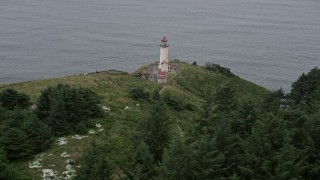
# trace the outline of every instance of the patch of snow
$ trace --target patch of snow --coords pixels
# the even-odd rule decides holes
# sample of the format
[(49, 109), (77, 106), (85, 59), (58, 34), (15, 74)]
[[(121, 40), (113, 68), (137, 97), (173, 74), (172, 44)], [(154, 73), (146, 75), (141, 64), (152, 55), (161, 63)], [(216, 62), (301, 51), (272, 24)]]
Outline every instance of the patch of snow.
[(41, 159), (42, 160), (45, 155), (45, 153), (41, 153), (35, 156), (37, 159)]
[(67, 154), (66, 150), (65, 152), (61, 153), (61, 156), (62, 158), (66, 158), (71, 157), (69, 156), (71, 155)]
[(105, 129), (99, 129), (99, 132), (103, 131)]
[(74, 168), (73, 170), (72, 165), (68, 164), (66, 166), (66, 170), (69, 171), (74, 171)]
[(62, 179), (67, 179), (67, 180), (71, 179), (75, 176), (75, 172), (76, 172), (69, 163), (68, 165), (67, 163), (66, 167), (66, 171), (62, 172), (62, 175), (65, 177)]
[(51, 153), (50, 153), (46, 156), (51, 157), (54, 155)]
[(37, 107), (37, 105), (33, 104), (30, 108), (31, 110), (35, 110)]
[(128, 106), (127, 106), (123, 109), (128, 110), (132, 109)]
[(99, 128), (101, 128), (101, 124), (96, 123), (96, 127)]
[(55, 179), (56, 176), (53, 170), (51, 169), (42, 169), (43, 175), (42, 176), (44, 180), (51, 179)]
[(29, 161), (29, 168), (34, 169), (42, 168), (41, 160), (36, 159), (36, 160), (30, 163)]
[(82, 135), (84, 136), (79, 135), (75, 135), (70, 138), (75, 139), (76, 139), (80, 140), (89, 136)]
[(29, 162), (29, 168), (34, 169), (42, 168), (43, 167), (41, 161), (42, 161), (44, 156), (45, 156), (45, 153), (42, 153), (35, 156), (36, 159), (32, 162)]
[(141, 104), (137, 104), (135, 105), (139, 107), (140, 105)]
[(89, 134), (94, 134), (96, 132), (93, 130), (89, 130)]
[(60, 137), (57, 139), (57, 143), (56, 144), (60, 146), (67, 144), (68, 144), (68, 139), (64, 137)]
[(104, 106), (102, 106), (102, 109), (105, 111), (110, 111), (111, 110), (110, 107)]
[(51, 167), (55, 167), (55, 165), (53, 164), (47, 166)]

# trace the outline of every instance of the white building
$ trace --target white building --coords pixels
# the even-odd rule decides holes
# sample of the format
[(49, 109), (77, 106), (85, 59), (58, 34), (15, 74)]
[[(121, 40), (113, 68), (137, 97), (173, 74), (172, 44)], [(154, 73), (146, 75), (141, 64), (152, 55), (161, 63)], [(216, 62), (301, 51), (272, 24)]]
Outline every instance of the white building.
[(167, 72), (170, 71), (169, 61), (168, 56), (168, 48), (169, 46), (168, 41), (165, 36), (161, 41), (160, 48), (160, 58), (159, 62), (158, 69), (157, 77), (158, 83), (167, 83)]
[(169, 63), (168, 54), (168, 48), (169, 46), (168, 41), (165, 36), (161, 41), (160, 48), (160, 59), (158, 69), (161, 71), (168, 72), (170, 67), (168, 63)]
[(158, 71), (157, 77), (158, 83), (167, 83), (167, 73), (164, 71)]

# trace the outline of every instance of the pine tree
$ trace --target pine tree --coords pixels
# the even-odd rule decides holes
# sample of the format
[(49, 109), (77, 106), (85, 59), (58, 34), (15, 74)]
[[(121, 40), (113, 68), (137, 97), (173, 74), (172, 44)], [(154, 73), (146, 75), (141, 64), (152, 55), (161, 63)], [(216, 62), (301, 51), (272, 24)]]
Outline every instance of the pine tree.
[(193, 174), (196, 167), (197, 167), (195, 154), (193, 150), (190, 146), (191, 145), (187, 145), (184, 138), (180, 136), (176, 136), (170, 144), (168, 149), (164, 154), (161, 171), (159, 173), (162, 177), (164, 179), (173, 180), (177, 179), (184, 180), (194, 179), (197, 177)]
[(164, 150), (167, 146), (169, 142), (170, 136), (169, 118), (166, 112), (162, 103), (160, 103), (155, 105), (152, 109), (150, 113), (150, 115), (143, 119), (140, 123), (140, 129), (141, 135), (144, 140), (145, 143), (149, 146), (150, 150), (150, 151), (153, 155), (156, 162), (161, 162), (162, 157)]
[(13, 89), (6, 89), (0, 93), (0, 101), (3, 107), (5, 107), (12, 110), (13, 109), (16, 107), (18, 107), (24, 109), (28, 108), (30, 105), (30, 97), (27, 95), (23, 93), (20, 93)]
[(291, 108), (282, 113), (282, 118), (288, 130), (290, 131), (290, 135), (292, 139), (292, 141), (291, 143), (296, 147), (300, 149), (306, 149), (308, 145), (308, 141), (306, 141), (308, 138), (308, 133), (306, 130), (306, 124), (309, 120), (310, 117), (306, 114), (306, 112), (299, 108), (291, 109)]
[(253, 127), (251, 135), (245, 140), (247, 141), (242, 141), (241, 147), (244, 152), (241, 159), (240, 168), (239, 166), (241, 176), (245, 178), (256, 179), (268, 179), (276, 175), (275, 167), (276, 169), (278, 159), (273, 157), (278, 153), (279, 153), (286, 144), (290, 142), (290, 135), (283, 121), (280, 117), (275, 116), (271, 114), (267, 116), (262, 119), (256, 121), (255, 125)]
[(292, 88), (290, 94), (290, 98), (295, 101), (296, 104), (303, 103), (307, 104), (309, 105), (311, 100), (312, 100), (314, 92), (316, 91), (316, 89), (320, 87), (320, 70), (316, 67), (312, 69), (306, 74), (303, 73), (292, 85)]
[[(49, 125), (53, 132), (57, 135), (66, 135), (72, 132), (72, 125), (74, 127), (88, 119), (102, 117), (103, 115), (103, 111), (99, 104), (100, 104), (100, 100), (97, 94), (95, 94), (92, 90), (84, 88), (73, 88), (67, 85), (58, 84), (56, 87), (50, 87), (43, 91), (38, 101), (38, 105), (36, 111), (38, 117), (47, 124)], [(83, 127), (86, 123), (78, 125), (78, 127)]]
[(235, 93), (234, 88), (233, 90), (232, 86), (228, 83), (223, 85), (217, 90), (214, 100), (214, 102), (216, 106), (216, 110), (217, 112), (229, 114), (230, 113), (234, 110), (235, 110), (236, 105), (236, 101), (234, 93)]
[(52, 101), (53, 98), (51, 97), (53, 93), (54, 89), (52, 87), (48, 87), (48, 88), (42, 91), (40, 96), (37, 102), (37, 106), (36, 111), (35, 111), (40, 120), (41, 119), (45, 119), (49, 117), (50, 113), (50, 112)]
[(236, 111), (230, 120), (230, 124), (232, 133), (237, 135), (244, 139), (250, 135), (252, 131), (252, 127), (254, 124), (257, 118), (258, 117), (253, 104), (251, 101), (244, 100), (240, 101), (240, 102)]
[(2, 149), (4, 148), (0, 148), (0, 179), (4, 179), (2, 180), (9, 179), (22, 179), (18, 173), (18, 171), (11, 166), (8, 161), (6, 156), (6, 152)]
[(204, 136), (200, 136), (199, 140), (195, 141), (192, 145), (192, 150), (194, 151), (193, 160), (197, 162), (196, 163), (193, 167), (193, 171), (194, 177), (193, 179), (223, 179), (223, 178), (227, 173), (227, 168), (224, 167), (225, 157), (217, 148), (216, 145), (216, 138), (211, 136), (203, 135)]
[(13, 112), (9, 118), (9, 119), (6, 120), (4, 124), (3, 131), (6, 131), (12, 128), (16, 128), (21, 129), (23, 123), (25, 118), (26, 118), (26, 116), (24, 112), (19, 108), (15, 108)]
[(32, 153), (32, 148), (29, 142), (28, 137), (23, 131), (15, 127), (8, 130), (3, 133), (1, 141), (3, 145), (4, 149), (7, 153), (7, 157), (9, 160), (13, 160), (20, 159), (30, 156)]
[(263, 111), (269, 113), (271, 112), (276, 114), (281, 109), (286, 109), (288, 106), (288, 101), (287, 96), (281, 87), (280, 89), (273, 91), (265, 95), (263, 102)]
[(224, 170), (224, 177), (233, 178), (237, 178), (237, 174), (239, 170), (239, 163), (241, 160), (241, 156), (242, 150), (240, 146), (241, 138), (239, 138), (238, 134), (232, 132), (229, 116), (221, 116), (216, 121), (215, 134), (212, 136), (215, 140), (215, 146), (218, 151), (223, 154), (224, 158), (224, 162), (222, 167)]
[(106, 158), (105, 153), (106, 150), (101, 146), (96, 144), (94, 140), (90, 146), (84, 153), (80, 165), (81, 163), (81, 167), (77, 172), (77, 176), (76, 174), (75, 180), (89, 180), (87, 179), (94, 180), (111, 180), (112, 175), (113, 167), (112, 163)]
[(52, 141), (52, 134), (50, 128), (45, 124), (39, 120), (36, 116), (32, 116), (24, 122), (22, 130), (27, 134), (28, 140), (32, 148), (34, 153), (37, 153), (42, 151), (48, 149)]
[(304, 179), (303, 174), (303, 173), (305, 169), (305, 161), (307, 157), (306, 152), (298, 149), (288, 143), (286, 143), (280, 150), (278, 153), (277, 151), (273, 157), (272, 157), (276, 163), (276, 165), (274, 168), (274, 173), (276, 174), (269, 178), (272, 179), (277, 180), (281, 179), (285, 180), (290, 179)]
[(64, 135), (70, 133), (71, 130), (70, 125), (67, 121), (67, 113), (65, 108), (65, 104), (63, 100), (58, 97), (57, 98), (52, 104), (51, 106), (50, 116), (47, 118), (48, 124), (52, 130), (54, 134), (59, 136)]
[(155, 176), (155, 165), (153, 157), (154, 156), (150, 153), (148, 145), (147, 145), (143, 142), (142, 142), (137, 145), (132, 154), (131, 160), (126, 164), (128, 165), (124, 168), (125, 170), (126, 175), (129, 179), (136, 180), (147, 180), (152, 179), (153, 176)]
[(198, 135), (211, 134), (211, 135), (214, 133), (215, 123), (214, 121), (216, 114), (214, 114), (213, 107), (213, 99), (210, 97), (212, 96), (208, 96), (205, 103), (203, 107), (204, 111), (204, 113), (201, 119), (197, 121), (196, 128), (196, 132)]
[(305, 139), (305, 143), (307, 144), (306, 150), (307, 148), (307, 153), (309, 156), (307, 160), (307, 164), (306, 171), (304, 177), (306, 177), (306, 179), (317, 179), (320, 175), (320, 165), (319, 167), (320, 161), (320, 151), (319, 153), (320, 145), (320, 111), (309, 118), (305, 125), (305, 129), (307, 133), (307, 137), (309, 137)]

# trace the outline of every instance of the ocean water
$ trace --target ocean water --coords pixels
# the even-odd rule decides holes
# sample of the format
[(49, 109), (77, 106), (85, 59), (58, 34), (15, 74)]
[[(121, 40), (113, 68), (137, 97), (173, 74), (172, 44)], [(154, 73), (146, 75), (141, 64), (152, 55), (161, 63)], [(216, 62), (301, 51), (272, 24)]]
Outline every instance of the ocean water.
[(169, 41), (169, 59), (177, 58), (189, 62), (195, 61), (202, 65), (209, 61), (218, 63), (229, 68), (239, 76), (269, 89), (274, 90), (281, 87), (288, 91), (291, 85), (303, 72), (307, 72), (312, 68), (320, 65), (320, 0), (314, 0), (160, 0), (56, 0), (0, 0), (0, 83), (18, 82), (50, 77), (60, 76), (111, 69), (115, 69), (131, 72), (145, 64), (159, 59), (159, 45), (161, 37), (166, 36)]

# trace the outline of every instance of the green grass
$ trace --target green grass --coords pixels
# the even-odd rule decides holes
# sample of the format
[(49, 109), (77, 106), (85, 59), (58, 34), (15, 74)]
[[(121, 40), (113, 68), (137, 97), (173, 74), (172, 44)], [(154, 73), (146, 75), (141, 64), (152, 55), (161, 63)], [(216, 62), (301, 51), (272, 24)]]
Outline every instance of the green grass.
[(205, 99), (210, 95), (214, 95), (217, 90), (220, 87), (228, 82), (235, 90), (237, 98), (244, 98), (242, 97), (248, 98), (254, 101), (258, 101), (264, 94), (268, 92), (266, 89), (251, 82), (242, 79), (236, 76), (232, 77), (226, 76), (219, 72), (206, 70), (204, 67), (192, 65), (184, 63), (180, 63), (182, 67), (182, 71), (171, 80), (171, 84), (175, 86), (184, 91), (187, 91), (200, 98)]
[[(180, 62), (171, 62), (182, 67), (181, 73), (169, 73), (169, 83), (165, 85), (159, 84), (125, 73), (117, 71), (109, 71), (108, 73), (90, 74), (83, 76), (71, 76), (38, 80), (27, 82), (0, 85), (0, 91), (8, 88), (12, 88), (18, 91), (30, 95), (34, 104), (41, 93), (41, 92), (49, 86), (54, 86), (58, 84), (68, 84), (75, 87), (81, 87), (90, 88), (100, 96), (102, 100), (102, 105), (110, 107), (110, 112), (107, 112), (104, 119), (95, 120), (103, 126), (104, 131), (94, 134), (89, 135), (89, 137), (82, 140), (78, 140), (69, 138), (69, 144), (62, 146), (54, 145), (44, 153), (48, 154), (52, 152), (53, 156), (47, 157), (43, 160), (44, 168), (53, 168), (61, 172), (65, 170), (65, 160), (60, 157), (61, 152), (67, 151), (71, 159), (76, 160), (76, 165), (84, 150), (94, 138), (98, 143), (107, 144), (111, 152), (113, 160), (120, 163), (126, 160), (132, 149), (132, 143), (129, 138), (137, 134), (137, 122), (147, 114), (151, 104), (146, 101), (135, 101), (129, 97), (129, 93), (133, 88), (142, 87), (151, 94), (154, 91), (160, 91), (161, 98), (169, 94), (182, 104), (191, 104), (192, 110), (185, 109), (178, 111), (169, 106), (164, 107), (168, 109), (168, 114), (172, 123), (172, 128), (174, 132), (182, 133), (188, 128), (192, 127), (195, 120), (201, 117), (202, 111), (202, 107), (208, 95), (214, 95), (217, 89), (225, 83), (229, 83), (234, 87), (238, 98), (246, 98), (258, 101), (264, 94), (268, 92), (267, 90), (250, 82), (237, 77), (227, 77), (219, 72), (209, 71), (202, 67)], [(17, 167), (22, 168), (22, 172), (30, 179), (40, 179), (41, 171), (28, 168), (28, 162), (32, 160), (27, 160), (21, 163), (17, 163)], [(137, 70), (136, 73), (148, 71), (148, 64)], [(127, 105), (131, 109), (124, 110)], [(56, 167), (49, 167), (52, 163)]]

